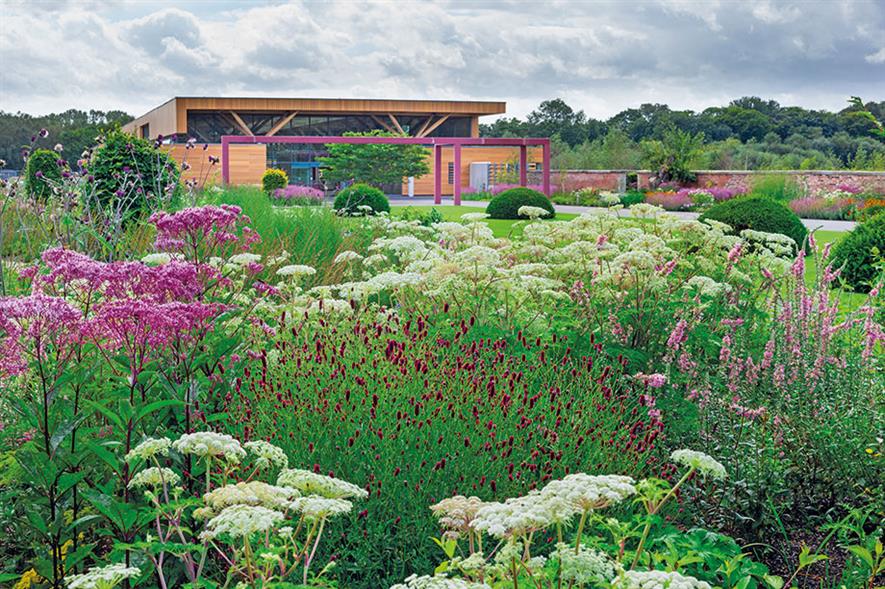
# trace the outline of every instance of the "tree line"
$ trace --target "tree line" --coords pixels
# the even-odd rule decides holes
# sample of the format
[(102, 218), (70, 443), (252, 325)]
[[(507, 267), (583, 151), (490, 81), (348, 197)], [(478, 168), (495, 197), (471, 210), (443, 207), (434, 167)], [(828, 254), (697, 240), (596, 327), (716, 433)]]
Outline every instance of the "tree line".
[(20, 112), (12, 113), (0, 111), (0, 159), (5, 160), (7, 169), (22, 169), (22, 148), (30, 145), (33, 138), (44, 128), (48, 133), (47, 139), (39, 141), (42, 147), (62, 146), (61, 156), (72, 162), (76, 161), (84, 150), (95, 145), (95, 140), (102, 130), (125, 124), (133, 120), (132, 116), (122, 111), (114, 110), (110, 111), (70, 109), (64, 112), (39, 116), (35, 116)]
[(688, 110), (673, 110), (665, 104), (644, 104), (637, 108), (626, 109), (604, 121), (589, 117), (581, 110), (576, 110), (561, 99), (545, 100), (524, 119), (506, 117), (480, 127), (481, 135), (511, 137), (551, 137), (553, 141), (553, 167), (561, 169), (624, 169), (644, 167), (661, 142), (666, 142), (676, 131), (693, 136), (702, 145), (692, 157), (691, 166), (700, 169), (840, 169), (885, 170), (885, 140), (876, 136), (876, 119), (885, 119), (885, 101), (871, 102), (850, 101), (846, 107), (838, 112), (781, 106), (777, 101), (744, 96), (723, 107), (712, 107), (699, 112)]

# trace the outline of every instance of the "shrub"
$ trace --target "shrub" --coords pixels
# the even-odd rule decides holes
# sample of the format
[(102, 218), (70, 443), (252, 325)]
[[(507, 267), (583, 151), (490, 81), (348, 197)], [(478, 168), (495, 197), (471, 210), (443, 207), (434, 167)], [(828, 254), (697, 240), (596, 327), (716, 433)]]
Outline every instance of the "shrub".
[(837, 268), (842, 267), (841, 276), (852, 289), (859, 292), (869, 292), (871, 284), (876, 279), (879, 272), (877, 264), (885, 255), (885, 213), (880, 213), (860, 224), (835, 246), (833, 250), (833, 265)]
[[(516, 188), (522, 188), (519, 184), (505, 183), (499, 183), (489, 188), (489, 193), (494, 196), (510, 190)], [(534, 185), (528, 185), (524, 188), (529, 188), (536, 191), (541, 192), (543, 191), (543, 187), (539, 183)]]
[(60, 155), (54, 151), (46, 149), (39, 149), (31, 153), (27, 161), (25, 174), (27, 191), (34, 199), (44, 200), (52, 195), (53, 191), (52, 183), (61, 182), (61, 169), (59, 165)]
[(804, 247), (808, 231), (798, 216), (782, 204), (766, 197), (756, 196), (751, 196), (732, 199), (716, 204), (700, 216), (701, 221), (709, 219), (728, 224), (736, 234), (746, 229), (770, 233), (774, 233), (786, 235), (795, 241), (798, 247)]
[(527, 206), (540, 207), (550, 212), (545, 218), (551, 218), (555, 216), (553, 204), (544, 194), (529, 188), (518, 187), (510, 189), (501, 193), (491, 200), (485, 212), (493, 219), (520, 219), (518, 212), (520, 207)]
[(277, 190), (287, 188), (289, 181), (288, 175), (282, 169), (269, 168), (263, 173), (261, 181), (263, 190), (270, 194)]
[(105, 135), (88, 165), (88, 172), (94, 179), (94, 195), (103, 206), (113, 205), (123, 214), (146, 210), (155, 210), (175, 200), (180, 194), (181, 189), (178, 182), (180, 175), (179, 167), (169, 154), (161, 151), (155, 143), (126, 133), (120, 130), (114, 130)]
[(390, 211), (390, 204), (383, 191), (370, 185), (358, 183), (342, 189), (336, 197), (333, 207), (340, 214), (351, 215), (371, 212), (373, 214)]
[(627, 207), (640, 203), (645, 201), (645, 195), (642, 191), (631, 190), (621, 196), (621, 204)]

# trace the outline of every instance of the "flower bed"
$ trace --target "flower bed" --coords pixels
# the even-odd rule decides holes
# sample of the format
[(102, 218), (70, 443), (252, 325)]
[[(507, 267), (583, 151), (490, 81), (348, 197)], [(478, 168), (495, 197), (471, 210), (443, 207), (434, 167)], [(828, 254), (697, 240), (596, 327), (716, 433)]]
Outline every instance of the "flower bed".
[(287, 187), (275, 190), (272, 195), (274, 204), (281, 205), (314, 206), (319, 206), (323, 204), (324, 193), (321, 189), (300, 185), (288, 185)]

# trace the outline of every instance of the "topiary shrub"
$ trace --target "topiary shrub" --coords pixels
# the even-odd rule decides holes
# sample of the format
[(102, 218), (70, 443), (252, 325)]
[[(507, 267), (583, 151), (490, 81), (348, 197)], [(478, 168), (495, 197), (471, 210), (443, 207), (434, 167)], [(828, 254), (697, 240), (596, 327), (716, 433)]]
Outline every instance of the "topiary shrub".
[(879, 213), (858, 226), (834, 246), (831, 261), (834, 268), (842, 268), (841, 276), (846, 284), (856, 291), (865, 293), (870, 291), (870, 286), (877, 277), (878, 271), (876, 265), (885, 255), (885, 213)]
[(543, 218), (551, 218), (555, 216), (555, 212), (553, 204), (544, 194), (528, 188), (518, 187), (504, 191), (492, 199), (485, 211), (492, 219), (517, 219), (521, 218), (518, 213), (520, 207), (524, 206), (541, 207), (550, 213)]
[(784, 205), (769, 198), (758, 196), (748, 196), (728, 200), (715, 205), (700, 216), (699, 220), (711, 219), (730, 225), (736, 235), (745, 229), (786, 235), (794, 240), (798, 247), (804, 247), (807, 236), (807, 229), (797, 215)]
[(27, 161), (25, 173), (27, 192), (37, 200), (45, 200), (53, 194), (52, 183), (61, 182), (61, 169), (58, 162), (62, 158), (57, 152), (46, 149), (37, 149), (30, 154)]
[(263, 173), (261, 181), (263, 190), (269, 194), (271, 194), (276, 190), (286, 188), (289, 183), (288, 175), (282, 169), (269, 168)]
[(88, 165), (88, 172), (94, 179), (95, 196), (103, 206), (112, 205), (125, 215), (136, 212), (155, 210), (175, 202), (181, 193), (179, 166), (169, 154), (163, 151), (152, 141), (134, 136), (117, 129), (109, 132), (102, 138)]
[[(333, 207), (340, 214), (345, 215), (362, 214), (369, 213), (376, 214), (382, 212), (390, 212), (390, 205), (388, 199), (382, 191), (374, 187), (367, 184), (357, 183), (343, 189), (336, 196)], [(364, 209), (359, 207), (370, 207), (371, 211)]]

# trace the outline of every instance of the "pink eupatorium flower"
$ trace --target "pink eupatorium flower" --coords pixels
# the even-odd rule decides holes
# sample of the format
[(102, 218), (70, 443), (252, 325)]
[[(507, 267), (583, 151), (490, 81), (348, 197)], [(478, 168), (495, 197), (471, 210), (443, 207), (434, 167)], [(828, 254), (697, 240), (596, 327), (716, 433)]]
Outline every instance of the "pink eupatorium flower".
[(157, 227), (157, 234), (155, 245), (158, 249), (165, 251), (178, 251), (184, 253), (190, 258), (196, 260), (201, 256), (220, 255), (231, 247), (245, 249), (260, 240), (259, 235), (247, 227), (243, 228), (242, 239), (237, 235), (239, 225), (246, 225), (251, 222), (248, 216), (242, 214), (240, 207), (223, 204), (219, 206), (190, 207), (174, 213), (162, 211), (152, 214), (149, 221)]
[(664, 375), (659, 373), (645, 374), (640, 372), (634, 375), (635, 379), (645, 384), (651, 388), (660, 388), (667, 384), (667, 377)]
[(43, 253), (42, 258), (50, 272), (36, 277), (34, 287), (45, 292), (69, 292), (73, 286), (78, 290), (85, 290), (85, 296), (99, 295), (105, 298), (127, 298), (131, 296), (161, 302), (176, 300), (190, 301), (196, 298), (206, 289), (206, 284), (219, 278), (218, 271), (207, 265), (198, 265), (174, 260), (158, 266), (148, 266), (139, 262), (99, 262), (78, 252), (61, 248), (52, 248)]
[(82, 312), (63, 299), (38, 294), (23, 297), (0, 297), (0, 374), (16, 375), (27, 369), (27, 355), (32, 355), (39, 362), (47, 361), (47, 354), (54, 353), (56, 361), (63, 364), (80, 339)]

